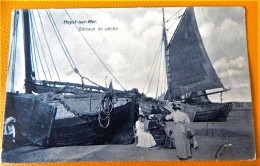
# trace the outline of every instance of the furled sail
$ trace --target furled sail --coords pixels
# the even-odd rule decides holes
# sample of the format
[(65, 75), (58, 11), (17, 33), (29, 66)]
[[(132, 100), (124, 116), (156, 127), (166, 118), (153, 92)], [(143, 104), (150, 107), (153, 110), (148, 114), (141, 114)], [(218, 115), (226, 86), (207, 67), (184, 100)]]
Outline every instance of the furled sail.
[(213, 67), (208, 56), (202, 41), (198, 28), (196, 21), (195, 14), (193, 8), (187, 8), (183, 15), (181, 20), (175, 31), (171, 40), (168, 45), (167, 50), (166, 62), (167, 68), (166, 68), (168, 87), (168, 94), (173, 98), (184, 95), (188, 93), (199, 91), (203, 91), (209, 89), (224, 88)]

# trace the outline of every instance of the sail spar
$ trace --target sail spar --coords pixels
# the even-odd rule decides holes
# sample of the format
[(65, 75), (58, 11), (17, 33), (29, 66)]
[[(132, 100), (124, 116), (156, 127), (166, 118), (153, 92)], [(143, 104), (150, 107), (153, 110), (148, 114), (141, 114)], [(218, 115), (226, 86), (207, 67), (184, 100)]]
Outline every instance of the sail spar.
[(167, 50), (167, 54), (166, 59), (168, 65), (166, 69), (168, 85), (168, 93), (172, 97), (176, 97), (184, 95), (191, 92), (202, 91), (210, 89), (220, 88), (224, 88), (213, 67), (208, 56), (201, 38), (198, 28), (195, 16), (194, 9), (191, 7), (187, 8), (183, 15), (181, 20), (178, 25), (174, 34), (168, 45)]

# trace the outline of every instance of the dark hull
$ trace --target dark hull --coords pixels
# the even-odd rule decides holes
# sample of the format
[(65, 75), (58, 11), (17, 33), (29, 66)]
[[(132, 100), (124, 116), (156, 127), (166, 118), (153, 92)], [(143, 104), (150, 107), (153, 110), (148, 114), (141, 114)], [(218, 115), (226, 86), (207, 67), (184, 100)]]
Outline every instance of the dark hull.
[[(130, 102), (114, 108), (110, 115), (110, 125), (106, 128), (102, 128), (99, 123), (98, 119), (98, 115), (92, 115), (88, 117), (78, 117), (76, 116), (68, 118), (58, 119), (54, 119), (57, 108), (50, 104), (36, 99), (32, 97), (24, 96), (13, 94), (7, 94), (6, 117), (12, 116), (16, 118), (17, 122), (16, 123), (18, 132), (21, 137), (26, 138), (26, 140), (39, 146), (47, 147), (56, 146), (83, 145), (106, 144), (127, 144), (132, 143), (134, 136), (133, 129), (138, 113), (138, 106), (135, 101), (134, 96)], [(107, 122), (106, 120), (100, 122), (104, 122), (104, 127)], [(44, 115), (48, 113), (48, 116)], [(37, 104), (30, 104), (35, 103)]]
[(225, 122), (227, 118), (229, 113), (232, 109), (232, 103), (210, 103), (208, 104), (202, 105), (198, 105), (196, 106), (202, 107), (202, 111), (200, 111), (196, 112), (194, 120), (194, 122)]
[[(51, 146), (57, 146), (78, 145), (82, 145), (105, 144), (127, 144), (132, 143), (133, 137), (134, 136), (133, 131), (133, 126), (136, 120), (138, 107), (132, 102), (130, 102), (114, 109), (111, 115), (111, 121), (109, 127), (103, 128), (99, 125), (98, 116), (92, 118), (97, 120), (91, 122), (87, 122), (78, 117), (58, 120), (55, 120), (52, 130), (51, 141)], [(106, 123), (106, 121), (103, 122)]]
[[(197, 107), (197, 109), (191, 110), (191, 109), (187, 112), (186, 112), (189, 116), (192, 121), (192, 118), (194, 122), (222, 122), (226, 121), (227, 118), (229, 113), (232, 109), (232, 103), (209, 103), (205, 104), (191, 104), (189, 105)], [(140, 103), (143, 113), (147, 115), (151, 114), (152, 107), (153, 103), (145, 102)], [(196, 111), (195, 117), (194, 115), (195, 114), (191, 112), (195, 112)], [(185, 105), (182, 106), (185, 107)]]

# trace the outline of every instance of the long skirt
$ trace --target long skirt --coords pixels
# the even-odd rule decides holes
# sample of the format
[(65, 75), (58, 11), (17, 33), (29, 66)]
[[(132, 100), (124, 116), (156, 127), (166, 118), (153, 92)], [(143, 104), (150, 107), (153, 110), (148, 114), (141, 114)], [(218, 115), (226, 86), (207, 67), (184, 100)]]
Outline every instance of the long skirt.
[(177, 152), (177, 154), (178, 158), (185, 159), (187, 159), (192, 156), (191, 153), (190, 140), (186, 137), (184, 128), (183, 124), (180, 123), (176, 123), (174, 129), (174, 139)]
[(137, 146), (142, 147), (143, 147), (147, 148), (152, 147), (156, 145), (156, 143), (153, 137), (150, 133), (143, 131), (139, 132), (138, 131), (137, 137), (138, 135), (138, 142)]

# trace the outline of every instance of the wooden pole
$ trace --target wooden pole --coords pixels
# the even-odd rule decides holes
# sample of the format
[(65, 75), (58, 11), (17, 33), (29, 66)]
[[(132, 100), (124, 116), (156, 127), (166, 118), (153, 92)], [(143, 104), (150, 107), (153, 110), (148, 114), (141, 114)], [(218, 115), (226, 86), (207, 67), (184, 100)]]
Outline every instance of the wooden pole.
[(31, 48), (30, 33), (30, 29), (29, 14), (28, 10), (23, 10), (23, 22), (24, 34), (23, 32), (24, 38), (24, 46), (25, 64), (25, 92), (29, 94), (33, 93), (32, 92), (32, 83), (31, 85), (32, 77), (32, 72), (31, 57), (31, 53), (30, 46)]
[(222, 89), (224, 90), (214, 92), (208, 93), (201, 95), (194, 96), (193, 98), (204, 96), (206, 96), (214, 94), (221, 93), (231, 90), (232, 89)]

